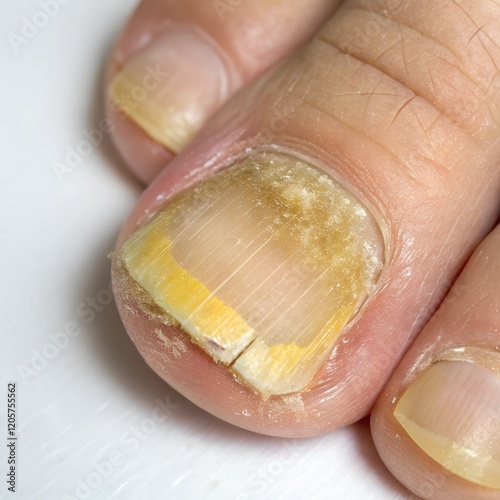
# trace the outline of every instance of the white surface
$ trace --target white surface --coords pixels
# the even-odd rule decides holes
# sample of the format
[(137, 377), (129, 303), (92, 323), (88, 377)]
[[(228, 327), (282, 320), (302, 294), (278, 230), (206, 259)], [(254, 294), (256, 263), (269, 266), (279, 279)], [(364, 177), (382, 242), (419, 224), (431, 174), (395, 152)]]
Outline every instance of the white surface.
[[(14, 379), (18, 384), (18, 493), (9, 494), (5, 480), (7, 453), (2, 443), (0, 497), (30, 499), (109, 498), (132, 499), (406, 499), (411, 497), (386, 471), (376, 455), (366, 423), (313, 439), (298, 441), (268, 438), (237, 429), (206, 414), (170, 389), (145, 365), (127, 337), (112, 302), (92, 317), (81, 304), (108, 288), (109, 262), (105, 256), (111, 248), (119, 227), (141, 190), (126, 172), (107, 139), (59, 182), (53, 170), (53, 162), (64, 162), (67, 146), (75, 147), (84, 137), (83, 131), (95, 128), (102, 117), (100, 83), (107, 53), (115, 35), (135, 1), (72, 0), (67, 3), (39, 32), (15, 53), (7, 35), (20, 32), (23, 17), (32, 18), (41, 8), (36, 0), (4, 3), (0, 23), (1, 192), (0, 231), (1, 306), (3, 348), (1, 352), (2, 393), (0, 420), (2, 440), (6, 434), (6, 382)], [(69, 322), (76, 322), (81, 331), (54, 354), (52, 336), (64, 330)], [(32, 367), (37, 352), (54, 357), (28, 375), (20, 373)], [(108, 460), (111, 452), (121, 453), (121, 463), (96, 471), (96, 465)], [(157, 408), (157, 398), (176, 406), (167, 416)], [(83, 480), (92, 483), (88, 492), (76, 490)], [(153, 414), (165, 419), (159, 424), (150, 419)], [(142, 426), (141, 438), (133, 435)], [(106, 290), (98, 296), (105, 301)]]

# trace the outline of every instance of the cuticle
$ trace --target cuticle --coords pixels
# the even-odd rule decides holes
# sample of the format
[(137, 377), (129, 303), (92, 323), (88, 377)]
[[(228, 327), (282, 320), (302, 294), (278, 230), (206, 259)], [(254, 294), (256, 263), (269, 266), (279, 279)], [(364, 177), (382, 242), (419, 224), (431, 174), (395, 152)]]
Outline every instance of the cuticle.
[(448, 346), (433, 357), (429, 365), (430, 366), (442, 361), (458, 361), (471, 363), (486, 370), (495, 375), (500, 376), (500, 351), (487, 345), (482, 344), (470, 345), (460, 344), (455, 346)]

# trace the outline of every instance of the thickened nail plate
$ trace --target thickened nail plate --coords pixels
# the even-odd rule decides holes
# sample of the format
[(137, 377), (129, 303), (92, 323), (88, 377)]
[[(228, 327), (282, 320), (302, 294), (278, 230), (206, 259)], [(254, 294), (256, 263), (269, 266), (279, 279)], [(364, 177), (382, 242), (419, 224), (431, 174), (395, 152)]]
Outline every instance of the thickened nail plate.
[(243, 381), (266, 396), (290, 393), (302, 390), (309, 384), (329, 354), (339, 335), (369, 295), (381, 271), (384, 257), (382, 235), (379, 227), (367, 209), (328, 174), (305, 162), (284, 154), (264, 153), (250, 157), (183, 192), (126, 242), (117, 257), (131, 276), (166, 314), (176, 319), (186, 333), (217, 362), (226, 365)]
[(179, 153), (201, 127), (209, 116), (225, 101), (229, 94), (230, 80), (226, 65), (212, 42), (196, 30), (185, 27), (170, 27), (168, 31), (155, 39), (146, 47), (137, 54), (116, 74), (109, 87), (109, 95), (116, 106), (148, 135), (174, 153)]
[[(394, 415), (413, 441), (428, 455), (442, 466), (457, 476), (476, 484), (495, 489), (500, 489), (500, 378), (491, 371), (468, 361), (439, 361), (426, 370), (417, 380), (412, 383), (403, 395), (395, 408)], [(496, 372), (500, 365), (500, 354), (490, 354), (496, 358)]]

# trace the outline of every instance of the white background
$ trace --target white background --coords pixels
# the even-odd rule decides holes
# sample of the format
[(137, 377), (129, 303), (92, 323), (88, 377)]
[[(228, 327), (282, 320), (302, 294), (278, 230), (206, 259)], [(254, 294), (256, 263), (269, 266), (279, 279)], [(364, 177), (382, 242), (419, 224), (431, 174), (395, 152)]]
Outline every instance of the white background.
[[(4, 2), (0, 19), (0, 141), (1, 145), (0, 224), (0, 313), (2, 340), (0, 427), (1, 498), (44, 499), (250, 499), (407, 499), (411, 496), (390, 475), (377, 457), (366, 422), (310, 440), (282, 440), (252, 434), (213, 418), (173, 391), (146, 366), (126, 335), (113, 303), (107, 304), (92, 319), (85, 303), (89, 298), (108, 302), (109, 265), (107, 257), (122, 222), (140, 193), (140, 185), (127, 173), (106, 136), (75, 169), (58, 177), (54, 171), (54, 162), (64, 163), (68, 148), (75, 148), (101, 120), (101, 84), (107, 53), (122, 23), (135, 4), (135, 0), (70, 0), (30, 38), (16, 48), (13, 35), (22, 35), (23, 17), (32, 20), (42, 11), (37, 0)], [(16, 495), (6, 491), (6, 383), (18, 381), (18, 474)], [(60, 334), (74, 321), (79, 329), (75, 337)], [(159, 424), (150, 419), (156, 411), (165, 420)], [(165, 414), (157, 398), (171, 407)], [(121, 460), (113, 465), (104, 463), (119, 455)], [(53, 339), (58, 333), (61, 344), (56, 348)]]

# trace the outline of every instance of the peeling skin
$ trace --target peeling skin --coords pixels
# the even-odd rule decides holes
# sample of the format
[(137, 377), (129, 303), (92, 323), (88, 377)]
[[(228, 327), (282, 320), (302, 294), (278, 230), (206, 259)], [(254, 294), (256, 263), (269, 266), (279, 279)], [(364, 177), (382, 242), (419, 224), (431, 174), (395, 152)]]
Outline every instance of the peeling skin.
[(127, 241), (117, 259), (122, 261), (131, 278), (138, 283), (143, 305), (152, 315), (165, 313), (176, 320), (185, 333), (217, 362), (230, 366), (243, 383), (267, 396), (292, 393), (304, 390), (333, 347), (338, 336), (366, 299), (381, 271), (383, 260), (383, 239), (374, 219), (360, 202), (323, 172), (300, 160), (277, 154), (262, 154), (245, 160), (181, 194)]
[(179, 340), (175, 338), (170, 338), (166, 336), (159, 328), (155, 328), (155, 333), (157, 337), (168, 352), (172, 353), (175, 358), (180, 358), (184, 352), (186, 352), (188, 348), (184, 343)]
[[(125, 300), (126, 307), (130, 314), (137, 315), (138, 310), (142, 311), (148, 318), (155, 322), (161, 323), (167, 326), (178, 327), (180, 326), (179, 322), (173, 317), (163, 310), (156, 304), (152, 301), (150, 296), (130, 275), (123, 261), (115, 253), (112, 263), (114, 282), (114, 287), (119, 289)], [(135, 307), (129, 305), (133, 303)]]

